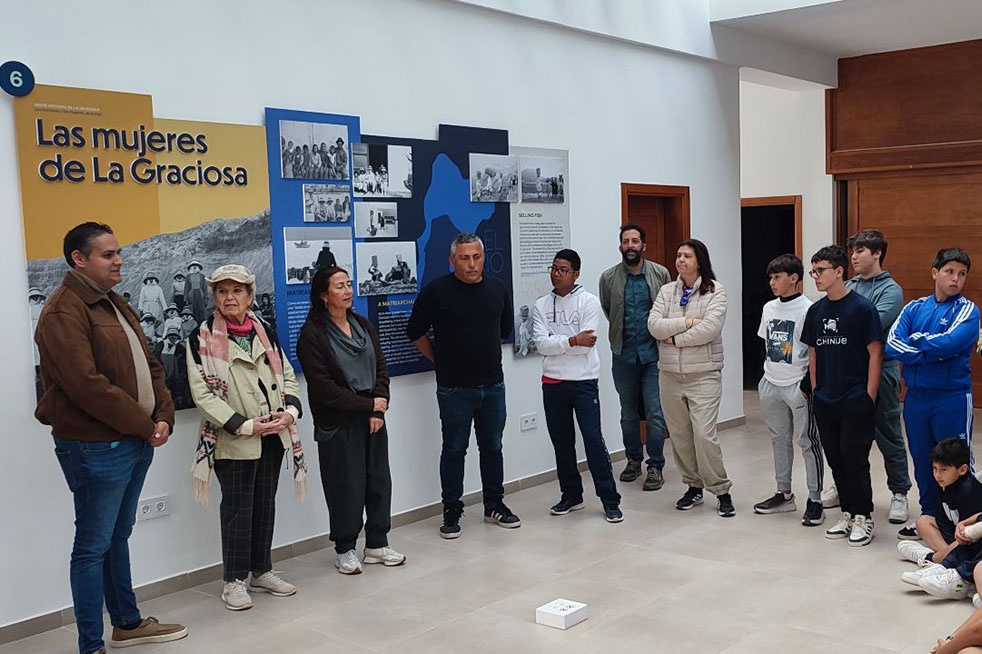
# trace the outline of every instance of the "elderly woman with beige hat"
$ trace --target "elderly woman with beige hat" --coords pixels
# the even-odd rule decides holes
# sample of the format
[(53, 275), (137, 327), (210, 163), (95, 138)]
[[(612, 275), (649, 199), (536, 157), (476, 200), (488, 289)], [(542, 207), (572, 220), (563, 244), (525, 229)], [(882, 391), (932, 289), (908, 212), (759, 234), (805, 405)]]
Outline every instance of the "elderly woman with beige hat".
[(243, 610), (253, 607), (249, 590), (287, 597), (297, 590), (272, 571), (271, 554), (275, 509), (275, 496), (284, 452), (292, 452), (296, 495), (302, 500), (306, 491), (306, 467), (296, 426), (301, 410), (296, 377), (274, 334), (251, 310), (255, 294), (255, 277), (245, 266), (232, 264), (218, 267), (206, 282), (212, 291), (215, 310), (187, 340), (187, 368), (192, 397), (203, 417), (193, 472), (195, 498), (207, 505), (213, 470), (223, 493), (220, 508), (224, 587), (222, 598), (229, 610)]

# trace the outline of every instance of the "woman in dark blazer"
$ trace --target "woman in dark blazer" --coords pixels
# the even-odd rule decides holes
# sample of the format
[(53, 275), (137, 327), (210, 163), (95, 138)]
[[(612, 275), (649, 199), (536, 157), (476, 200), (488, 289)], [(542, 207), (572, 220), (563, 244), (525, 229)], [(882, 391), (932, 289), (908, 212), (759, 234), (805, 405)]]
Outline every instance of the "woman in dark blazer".
[[(306, 379), (310, 410), (314, 420), (322, 483), (329, 511), (330, 535), (337, 553), (336, 566), (341, 574), (361, 574), (363, 562), (395, 566), (404, 564), (406, 557), (388, 546), (387, 535), (390, 529), (391, 487), (385, 419), (389, 395), (389, 375), (378, 337), (370, 321), (351, 310), (353, 291), (349, 275), (343, 268), (333, 266), (317, 270), (311, 284), (311, 306), (297, 343), (297, 353)], [(366, 542), (361, 560), (356, 553), (355, 544), (364, 525)]]

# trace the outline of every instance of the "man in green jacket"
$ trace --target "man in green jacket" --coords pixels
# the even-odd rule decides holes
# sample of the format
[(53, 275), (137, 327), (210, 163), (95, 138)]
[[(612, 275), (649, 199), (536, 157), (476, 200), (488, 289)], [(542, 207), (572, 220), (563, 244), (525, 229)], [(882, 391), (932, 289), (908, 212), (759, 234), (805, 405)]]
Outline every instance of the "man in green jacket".
[(661, 287), (669, 281), (669, 273), (664, 266), (645, 259), (646, 235), (643, 227), (633, 222), (620, 226), (620, 250), (622, 262), (603, 272), (599, 284), (599, 296), (602, 308), (609, 321), (609, 340), (612, 352), (612, 375), (621, 405), (621, 426), (627, 464), (620, 476), (622, 482), (632, 482), (641, 475), (642, 451), (640, 424), (642, 417), (646, 421), (647, 475), (642, 490), (659, 490), (663, 484), (665, 425), (659, 394), (658, 344), (648, 331), (647, 320), (651, 307)]

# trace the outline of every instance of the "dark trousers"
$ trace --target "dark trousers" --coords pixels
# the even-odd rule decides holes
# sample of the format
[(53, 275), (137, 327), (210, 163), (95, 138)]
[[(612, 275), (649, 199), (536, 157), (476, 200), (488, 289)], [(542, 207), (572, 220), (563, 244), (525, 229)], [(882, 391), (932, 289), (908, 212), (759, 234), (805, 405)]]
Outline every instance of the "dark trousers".
[(974, 583), (974, 570), (978, 563), (982, 562), (982, 543), (976, 542), (968, 544), (961, 544), (954, 548), (943, 560), (942, 564), (947, 568), (956, 570), (963, 580)]
[(503, 431), (506, 421), (505, 386), (503, 382), (481, 387), (453, 387), (437, 386), (437, 396), (443, 437), (440, 464), (443, 505), (463, 508), (462, 500), (465, 457), (473, 424), (479, 450), (480, 468), (483, 490), (483, 501), (485, 508), (492, 507), (502, 501), (504, 494), (502, 440)]
[(318, 429), (318, 451), (321, 479), (329, 512), (330, 538), (335, 544), (335, 552), (342, 553), (353, 549), (364, 525), (367, 548), (380, 548), (388, 545), (387, 535), (391, 527), (391, 480), (388, 455), (388, 438), (385, 426), (373, 435), (369, 433), (368, 417), (366, 419), (330, 431), (330, 437), (320, 441), (321, 435), (327, 436), (328, 432)]
[(222, 499), (220, 507), (221, 536), (224, 568), (223, 577), (225, 581), (245, 580), (250, 572), (256, 575), (264, 574), (272, 569), (271, 554), (275, 515), (275, 498), (284, 448), (277, 434), (262, 437), (262, 454), (258, 460), (236, 460), (226, 459), (216, 460), (214, 470), (222, 489)]
[(589, 467), (596, 493), (604, 506), (618, 506), (621, 500), (613, 477), (611, 460), (601, 430), (601, 417), (597, 379), (542, 384), (545, 416), (548, 429), (555, 453), (559, 483), (563, 499), (573, 501), (583, 500), (583, 484), (577, 465), (575, 441), (574, 413), (580, 428)]
[(814, 411), (824, 452), (838, 490), (842, 511), (855, 515), (872, 516), (873, 506), (869, 456), (874, 437), (875, 423), (875, 405), (865, 392), (861, 397), (832, 404), (827, 404), (815, 398)]

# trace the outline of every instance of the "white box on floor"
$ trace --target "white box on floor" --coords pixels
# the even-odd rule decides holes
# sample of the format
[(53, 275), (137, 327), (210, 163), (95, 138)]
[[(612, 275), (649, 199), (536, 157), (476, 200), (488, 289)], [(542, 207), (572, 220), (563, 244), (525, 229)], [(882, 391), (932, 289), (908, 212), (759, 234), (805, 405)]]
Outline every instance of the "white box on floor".
[(559, 598), (537, 608), (536, 613), (536, 623), (564, 630), (585, 620), (589, 617), (587, 604)]

